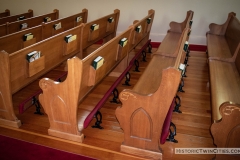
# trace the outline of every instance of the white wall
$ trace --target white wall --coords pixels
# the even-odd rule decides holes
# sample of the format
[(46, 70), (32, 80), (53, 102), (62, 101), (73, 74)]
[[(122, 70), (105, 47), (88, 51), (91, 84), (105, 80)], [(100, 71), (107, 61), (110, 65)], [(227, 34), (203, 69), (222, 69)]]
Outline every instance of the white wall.
[(60, 13), (60, 18), (72, 15), (82, 11), (83, 8), (87, 8), (89, 12), (88, 21), (94, 20), (95, 19), (106, 15), (112, 13), (114, 9), (120, 9), (120, 17), (118, 29), (118, 33), (124, 31), (135, 20), (141, 19), (147, 15), (149, 9), (155, 9), (155, 18), (153, 24), (150, 38), (151, 38), (153, 42), (161, 42), (169, 28), (170, 21), (182, 22), (184, 19), (188, 10), (193, 10), (194, 12), (192, 31), (189, 42), (192, 44), (206, 45), (206, 39), (205, 35), (208, 30), (208, 25), (213, 22), (218, 24), (222, 24), (226, 21), (228, 13), (232, 11), (236, 13), (238, 18), (240, 15), (240, 0), (0, 0), (0, 12), (2, 12), (6, 9), (10, 9), (11, 15), (17, 14), (25, 12), (29, 9), (33, 9), (35, 15), (39, 15), (51, 12), (55, 9), (58, 9)]

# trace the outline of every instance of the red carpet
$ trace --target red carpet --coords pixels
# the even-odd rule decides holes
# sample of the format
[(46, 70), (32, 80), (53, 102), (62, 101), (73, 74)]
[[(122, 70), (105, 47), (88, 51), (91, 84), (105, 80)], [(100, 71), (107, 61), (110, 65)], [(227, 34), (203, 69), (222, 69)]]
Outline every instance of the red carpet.
[(93, 160), (93, 158), (91, 158), (79, 155), (72, 153), (59, 150), (43, 146), (28, 142), (7, 137), (0, 135), (0, 160), (56, 160), (54, 159), (61, 160)]

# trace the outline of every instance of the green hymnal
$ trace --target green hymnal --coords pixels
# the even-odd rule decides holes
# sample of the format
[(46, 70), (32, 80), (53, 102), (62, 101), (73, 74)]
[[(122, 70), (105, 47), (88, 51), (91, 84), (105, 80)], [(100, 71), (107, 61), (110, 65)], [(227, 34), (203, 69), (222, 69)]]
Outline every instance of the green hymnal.
[(108, 20), (109, 24), (110, 23), (114, 22), (114, 18), (112, 17), (111, 16)]
[(32, 33), (28, 33), (27, 35), (26, 33), (23, 37), (24, 42), (25, 41), (29, 40), (33, 38), (33, 34)]
[(147, 23), (150, 24), (151, 22), (151, 18), (147, 18)]
[(189, 45), (188, 41), (186, 41), (184, 45), (184, 51), (187, 52)]
[(190, 28), (193, 22), (193, 20), (190, 20), (189, 23)]
[(141, 32), (142, 26), (140, 25), (138, 26), (137, 26), (135, 30), (139, 33)]
[(98, 56), (92, 63), (92, 65), (94, 68), (96, 70), (102, 66), (104, 62), (104, 58), (100, 56)]
[(124, 38), (120, 40), (119, 43), (123, 48), (127, 43), (128, 42), (127, 38)]
[(99, 29), (99, 24), (92, 24), (94, 25), (90, 25), (92, 26), (90, 27), (92, 31)]

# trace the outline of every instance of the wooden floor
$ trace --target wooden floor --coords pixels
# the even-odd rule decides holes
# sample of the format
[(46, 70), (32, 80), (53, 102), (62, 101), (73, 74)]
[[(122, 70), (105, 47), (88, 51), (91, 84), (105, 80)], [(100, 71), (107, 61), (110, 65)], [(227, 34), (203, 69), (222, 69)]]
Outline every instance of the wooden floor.
[[(207, 55), (202, 52), (191, 51), (186, 75), (188, 76), (184, 80), (185, 84), (183, 88), (184, 93), (178, 93), (182, 101), (180, 109), (183, 114), (173, 113), (172, 122), (177, 126), (177, 134), (175, 138), (179, 143), (173, 143), (167, 142), (161, 146), (163, 150), (163, 160), (191, 160), (210, 159), (215, 156), (213, 155), (174, 154), (176, 148), (215, 148), (210, 132), (211, 119), (210, 92), (208, 83), (209, 79), (209, 74), (207, 62)], [(67, 140), (49, 136), (47, 132), (49, 124), (46, 114), (42, 115), (34, 115), (35, 108), (31, 107), (21, 115), (18, 112), (17, 104), (19, 103), (19, 95), (15, 94), (13, 98), (16, 114), (23, 124), (19, 129), (16, 129), (8, 127), (0, 126), (0, 134), (15, 138), (66, 151), (84, 155), (99, 159), (142, 159), (141, 157), (125, 154), (120, 151), (120, 146), (123, 140), (123, 133), (115, 116), (115, 109), (122, 104), (111, 103), (110, 101), (113, 97), (110, 97), (101, 110), (103, 117), (103, 121), (102, 125), (105, 129), (95, 129), (91, 127), (94, 124), (95, 120), (92, 121), (90, 126), (84, 130), (85, 139), (83, 143), (72, 142)], [(81, 104), (80, 107), (87, 110), (91, 106), (96, 105), (111, 85), (117, 78), (108, 76), (97, 86)], [(151, 55), (147, 53), (147, 62), (140, 61), (140, 72), (133, 72), (134, 68), (130, 69), (131, 77), (130, 86), (121, 85), (125, 82), (124, 78), (118, 87), (119, 92), (123, 90), (123, 89), (132, 88), (139, 78), (150, 60)]]

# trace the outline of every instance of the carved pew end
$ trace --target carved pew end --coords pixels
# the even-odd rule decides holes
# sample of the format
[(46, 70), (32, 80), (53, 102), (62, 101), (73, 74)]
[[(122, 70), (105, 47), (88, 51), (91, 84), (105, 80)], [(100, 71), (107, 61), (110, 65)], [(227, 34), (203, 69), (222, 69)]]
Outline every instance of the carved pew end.
[(8, 126), (16, 128), (18, 128), (22, 125), (20, 120), (10, 121), (11, 120), (0, 119), (0, 125)]

